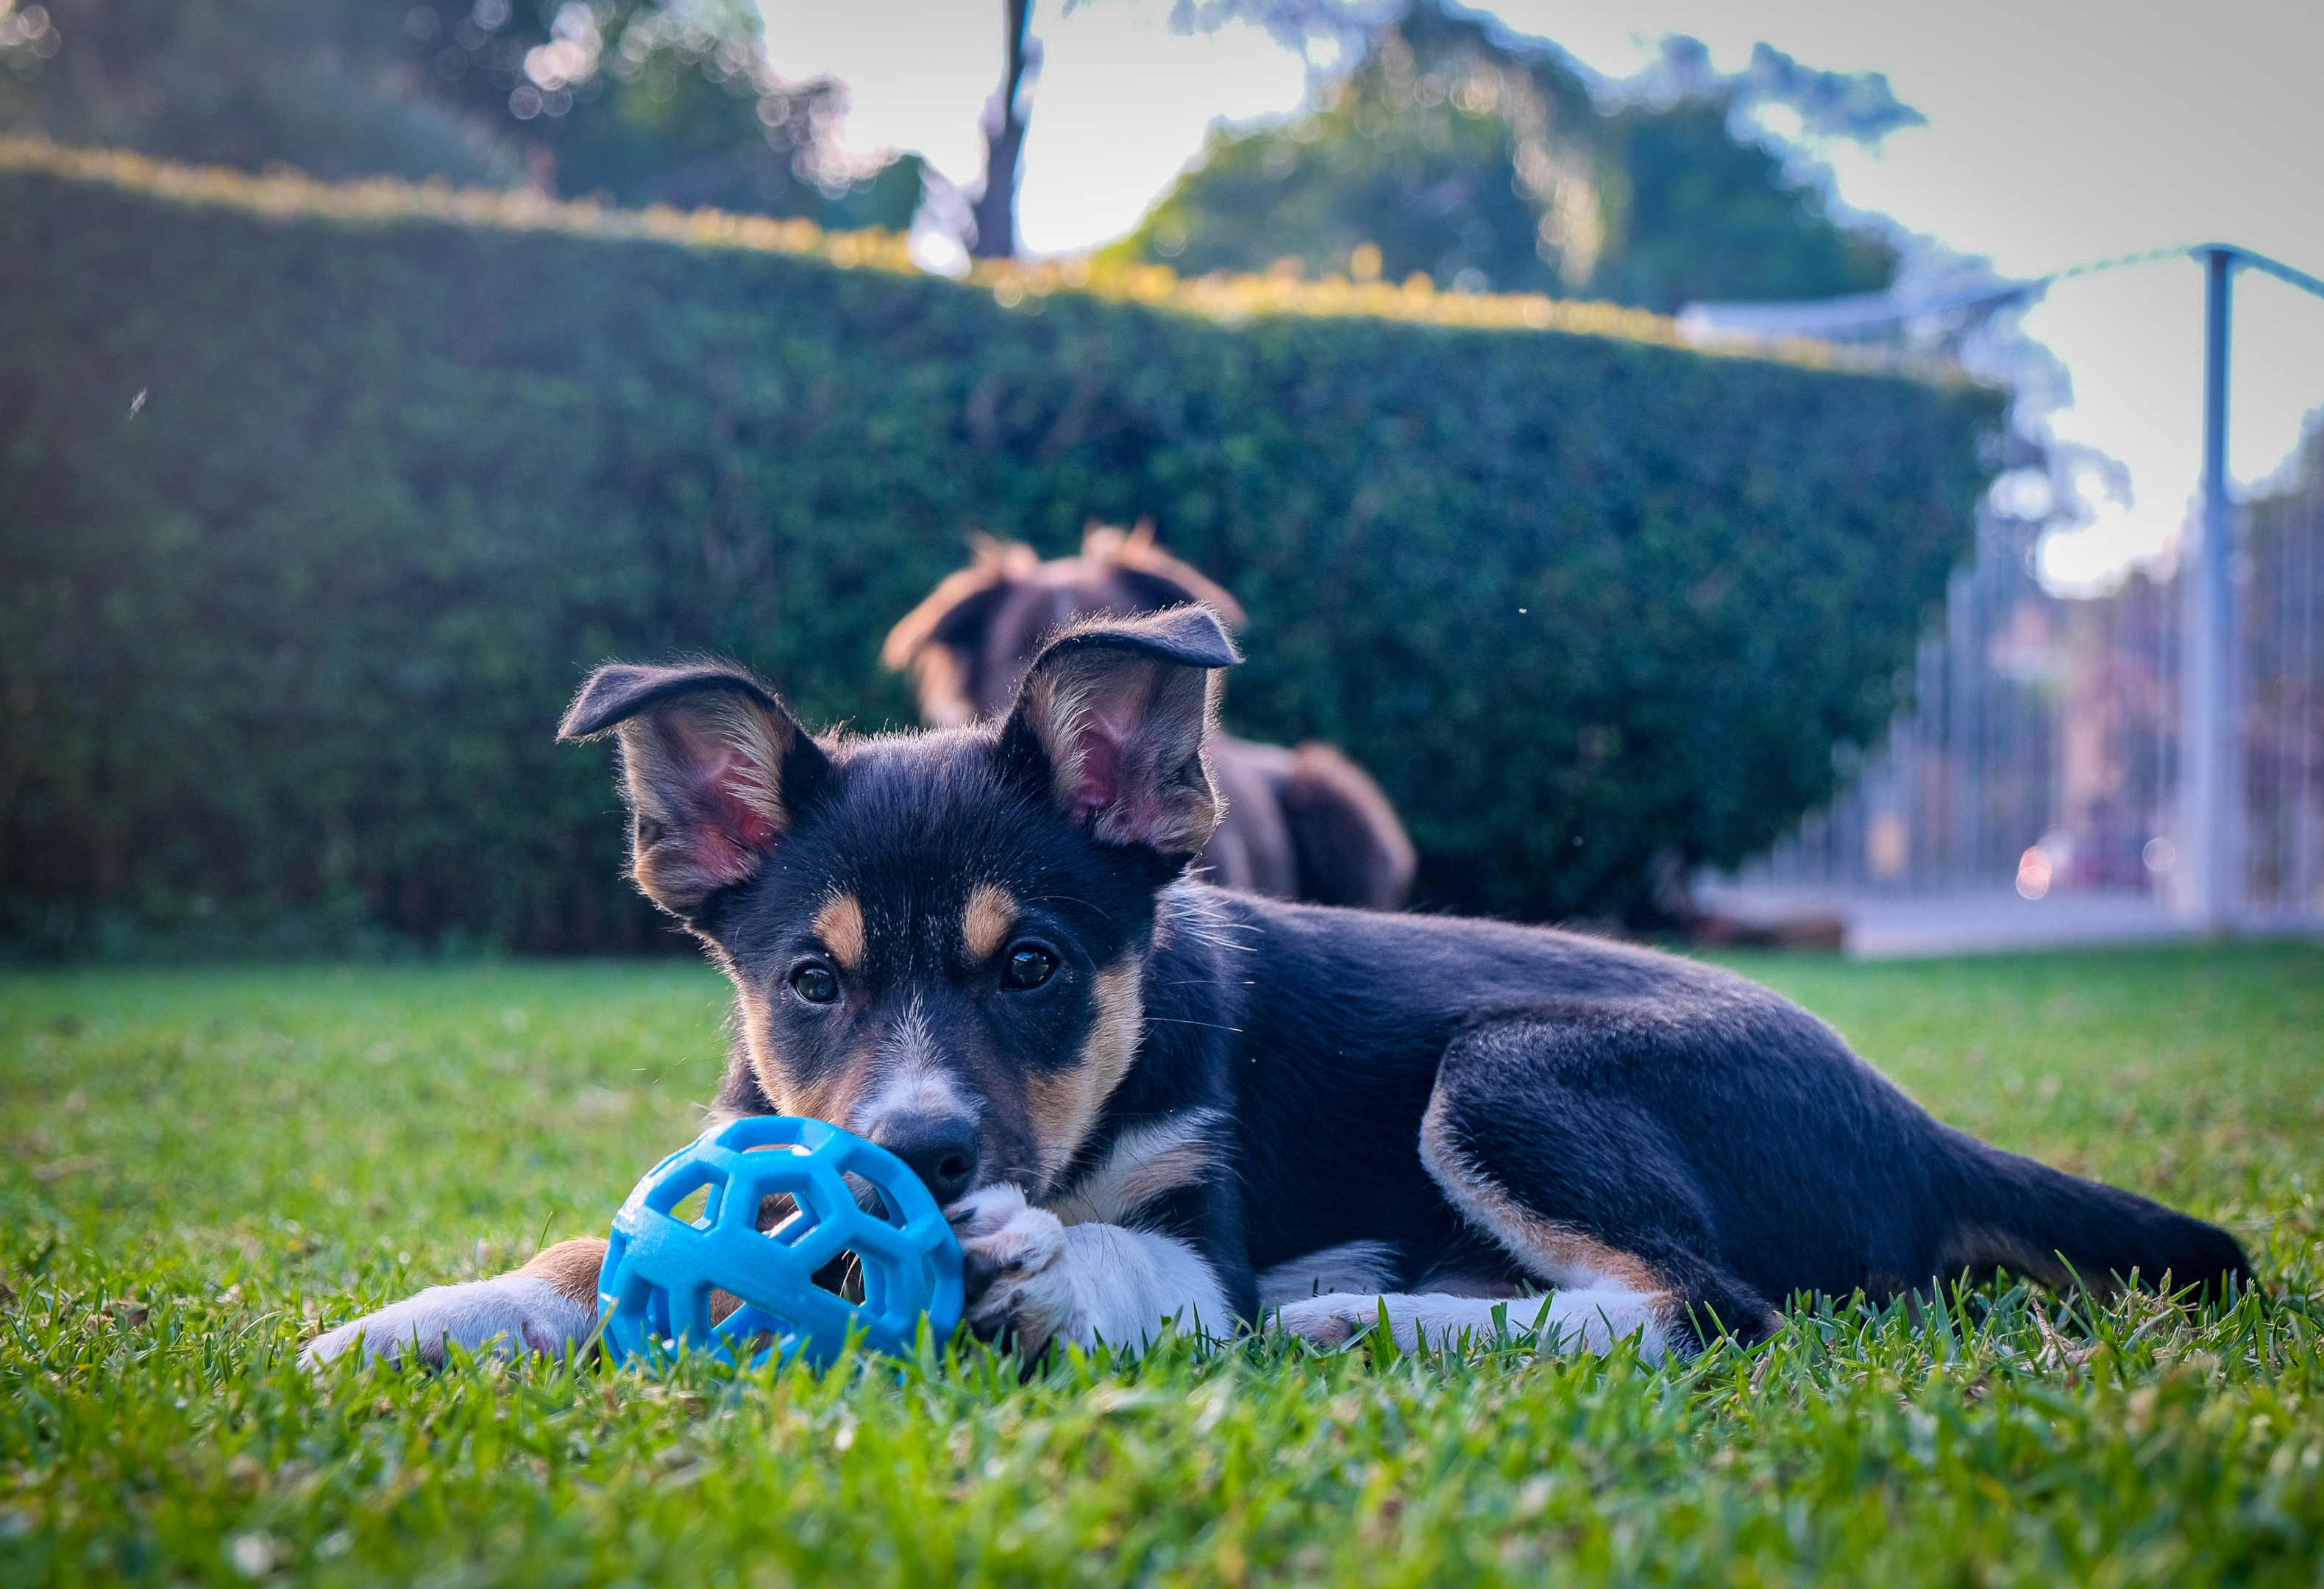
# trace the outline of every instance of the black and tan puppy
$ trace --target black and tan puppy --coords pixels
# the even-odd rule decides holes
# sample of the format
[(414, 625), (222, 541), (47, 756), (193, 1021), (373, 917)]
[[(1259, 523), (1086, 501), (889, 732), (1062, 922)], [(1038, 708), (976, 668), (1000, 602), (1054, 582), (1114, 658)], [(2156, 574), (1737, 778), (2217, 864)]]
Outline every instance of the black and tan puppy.
[[(1066, 623), (1100, 615), (1130, 617), (1200, 601), (1233, 628), (1242, 617), (1230, 594), (1156, 545), (1150, 521), (1130, 531), (1092, 524), (1078, 556), (1044, 560), (1028, 545), (982, 539), (971, 566), (953, 574), (890, 632), (881, 661), (914, 679), (923, 722), (937, 728), (962, 725), (1007, 710), (1043, 640)], [(1211, 772), (1226, 810), (1196, 863), (1196, 873), (1222, 886), (1314, 902), (1389, 910), (1403, 905), (1415, 874), (1416, 853), (1392, 806), (1370, 776), (1333, 746), (1312, 741), (1289, 748), (1240, 739), (1214, 730), (1208, 747)]]
[[(641, 887), (694, 930), (735, 985), (737, 1039), (720, 1105), (811, 1115), (847, 1126), (899, 1153), (952, 1212), (968, 1258), (973, 1326), (1031, 1352), (1054, 1340), (1140, 1344), (1167, 1318), (1219, 1332), (1264, 1320), (1330, 1342), (1388, 1316), (1401, 1344), (1490, 1330), (1495, 1301), (1532, 1287), (1552, 1295), (1507, 1310), (1586, 1349), (1638, 1332), (1648, 1353), (1691, 1352), (1719, 1330), (1756, 1337), (1795, 1291), (1887, 1296), (1998, 1267), (2052, 1280), (2249, 1283), (2246, 1257), (2227, 1234), (2153, 1203), (1987, 1147), (1935, 1122), (1806, 1012), (1738, 976), (1679, 958), (1541, 928), (1286, 904), (1185, 882), (1221, 814), (1203, 748), (1230, 642), (1204, 609), (1070, 628), (1046, 646), (1001, 721), (908, 736), (812, 738), (758, 680), (724, 667), (604, 667), (586, 683), (563, 726), (568, 739), (618, 733)], [(600, 1241), (576, 1241), (501, 1279), (437, 1289), (323, 1335), (311, 1354), (573, 1343), (593, 1327)]]

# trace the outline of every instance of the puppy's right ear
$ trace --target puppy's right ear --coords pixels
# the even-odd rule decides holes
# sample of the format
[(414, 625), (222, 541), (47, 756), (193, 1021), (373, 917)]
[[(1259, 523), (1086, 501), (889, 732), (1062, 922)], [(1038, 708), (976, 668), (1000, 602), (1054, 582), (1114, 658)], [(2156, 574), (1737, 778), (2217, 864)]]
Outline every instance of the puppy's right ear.
[(1214, 724), (1221, 670), (1240, 660), (1216, 615), (1199, 605), (1190, 605), (1134, 618), (1092, 617), (1057, 633), (1034, 659), (999, 744), (1003, 766), (1043, 788), (1070, 820), (1103, 844), (1144, 846), (1173, 864), (1191, 859), (1206, 845), (1223, 811), (1206, 760), (1205, 739)]
[(831, 775), (830, 761), (774, 695), (747, 671), (714, 663), (669, 668), (611, 663), (597, 670), (584, 685), (558, 730), (560, 743), (618, 734), (623, 788), (632, 818), (632, 876), (648, 897), (680, 919), (689, 919), (715, 892), (750, 880)]

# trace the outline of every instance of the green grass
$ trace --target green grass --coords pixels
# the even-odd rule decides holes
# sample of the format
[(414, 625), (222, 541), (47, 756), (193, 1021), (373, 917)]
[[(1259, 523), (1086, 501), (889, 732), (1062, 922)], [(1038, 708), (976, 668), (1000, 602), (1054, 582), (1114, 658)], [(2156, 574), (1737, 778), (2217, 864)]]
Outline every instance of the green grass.
[(1886, 966), (1772, 956), (1735, 962), (1823, 1014), (1938, 1114), (1993, 1140), (2224, 1220), (2258, 1253), (2273, 1295), (2209, 1318), (1988, 1290), (1915, 1323), (1898, 1309), (1803, 1311), (1771, 1346), (1656, 1370), (1627, 1358), (1537, 1361), (1513, 1347), (1403, 1358), (1253, 1342), (1206, 1355), (1176, 1344), (1139, 1363), (1073, 1361), (1027, 1385), (989, 1357), (733, 1378), (692, 1364), (661, 1382), (595, 1366), (462, 1364), (436, 1376), (350, 1369), (311, 1381), (291, 1361), (311, 1328), (432, 1282), (497, 1271), (549, 1238), (597, 1230), (641, 1168), (691, 1134), (722, 1053), (720, 984), (680, 965), (63, 972), (0, 979), (0, 1583), (891, 1583), (1632, 1580), (1756, 1583), (2316, 1583), (2324, 1568), (2324, 1379), (2318, 1363), (2319, 1211), (2304, 1178), (2324, 1142), (2324, 948), (2282, 945)]

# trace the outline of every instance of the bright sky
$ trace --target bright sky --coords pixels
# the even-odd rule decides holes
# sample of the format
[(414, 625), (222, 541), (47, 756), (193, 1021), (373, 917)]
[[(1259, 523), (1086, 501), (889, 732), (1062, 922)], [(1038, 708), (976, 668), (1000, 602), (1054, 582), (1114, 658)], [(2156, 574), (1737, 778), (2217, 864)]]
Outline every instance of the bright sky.
[[(1518, 31), (1554, 40), (1596, 71), (1624, 78), (1651, 63), (1669, 33), (1701, 38), (1721, 69), (1739, 69), (1760, 40), (1816, 69), (1880, 71), (1930, 125), (1892, 134), (1877, 152), (1846, 144), (1827, 150), (1840, 198), (2021, 277), (2163, 245), (2216, 240), (2241, 244), (2324, 276), (2324, 203), (2317, 202), (2317, 74), (2324, 63), (2324, 6), (2310, 0), (2217, 0), (2195, 11), (2037, 0), (1960, 0), (1945, 8), (1830, 0), (1509, 0), (1490, 8)], [(1211, 122), (1287, 113), (1305, 91), (1305, 63), (1250, 26), (1182, 37), (1166, 26), (1172, 0), (1036, 0), (1034, 30), (1047, 55), (1033, 102), (1019, 203), (1021, 244), (1035, 254), (1081, 250), (1121, 234), (1195, 152)], [(2171, 543), (2199, 474), (2201, 325), (2200, 272), (2177, 261), (2061, 282), (2025, 323), (2067, 365), (2077, 401), (2053, 420), (2060, 436), (2096, 446), (2128, 465), (2130, 502), (2107, 503), (2087, 532), (2053, 538), (2044, 565), (2060, 583), (2087, 581)], [(980, 180), (983, 148), (977, 121), (1001, 75), (1001, 0), (764, 0), (773, 66), (787, 78), (828, 70), (851, 87), (850, 145), (916, 149), (963, 187)], [(2237, 277), (2230, 472), (2246, 482), (2273, 472), (2296, 440), (2303, 415), (2324, 402), (2324, 303), (2251, 272)]]

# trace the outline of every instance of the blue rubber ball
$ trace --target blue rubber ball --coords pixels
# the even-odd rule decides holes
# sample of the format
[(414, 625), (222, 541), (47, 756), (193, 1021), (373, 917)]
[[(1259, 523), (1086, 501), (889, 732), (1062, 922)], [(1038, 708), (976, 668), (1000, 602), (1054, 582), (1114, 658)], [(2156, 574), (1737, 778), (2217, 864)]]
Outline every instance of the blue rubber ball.
[[(924, 1315), (937, 1342), (950, 1336), (963, 1312), (962, 1258), (957, 1242), (925, 1185), (889, 1151), (819, 1120), (753, 1115), (715, 1128), (648, 1172), (616, 1213), (598, 1284), (604, 1343), (617, 1357), (653, 1359), (688, 1343), (730, 1362), (763, 1363), (770, 1353), (825, 1365), (839, 1354), (853, 1327), (881, 1352), (909, 1353)], [(861, 1287), (860, 1303), (816, 1284), (815, 1275), (852, 1253), (855, 1265), (837, 1271)], [(713, 1327), (710, 1305), (713, 1288), (733, 1294), (744, 1304)], [(781, 1194), (794, 1207), (768, 1231), (758, 1229), (762, 1205)], [(884, 1214), (865, 1212), (846, 1177), (869, 1185)], [(701, 1214), (687, 1220), (673, 1211), (698, 1190), (706, 1193)]]

